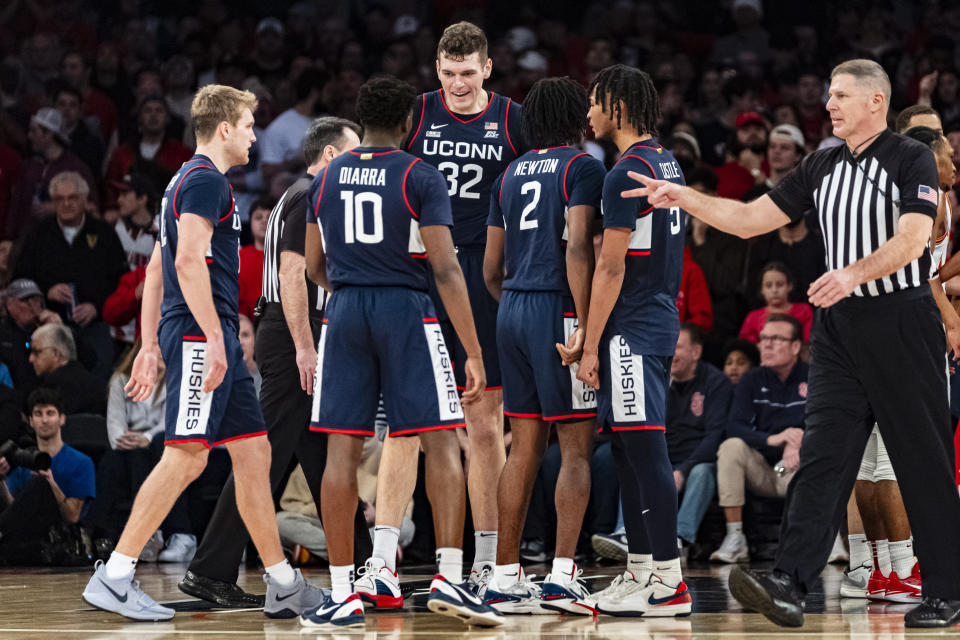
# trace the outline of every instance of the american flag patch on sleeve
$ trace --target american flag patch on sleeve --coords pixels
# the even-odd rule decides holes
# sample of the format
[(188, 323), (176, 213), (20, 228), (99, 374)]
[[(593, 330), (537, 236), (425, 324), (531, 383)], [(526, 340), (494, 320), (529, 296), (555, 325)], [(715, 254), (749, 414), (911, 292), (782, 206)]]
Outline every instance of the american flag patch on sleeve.
[(919, 185), (917, 197), (930, 202), (936, 206), (939, 202), (939, 197), (938, 190), (925, 185)]

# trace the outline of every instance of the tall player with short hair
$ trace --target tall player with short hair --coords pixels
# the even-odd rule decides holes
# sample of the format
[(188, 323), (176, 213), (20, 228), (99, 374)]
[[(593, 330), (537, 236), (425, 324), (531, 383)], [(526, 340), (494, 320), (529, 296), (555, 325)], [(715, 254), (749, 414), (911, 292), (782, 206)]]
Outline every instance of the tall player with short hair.
[[(306, 245), (306, 270), (313, 281), (332, 291), (320, 335), (311, 429), (329, 434), (327, 463), (322, 482), (322, 517), (329, 553), (332, 593), (320, 606), (300, 617), (304, 626), (363, 624), (363, 605), (353, 586), (353, 514), (357, 499), (357, 470), (365, 436), (374, 436), (373, 425), (381, 392), (390, 432), (388, 442), (424, 433), (423, 442), (456, 449), (455, 428), (465, 425), (449, 357), (428, 290), (428, 263), (432, 267), (438, 292), (449, 309), (450, 319), (466, 349), (464, 406), (479, 401), (486, 381), (463, 276), (455, 256), (449, 228), (453, 221), (443, 176), (434, 168), (398, 148), (410, 128), (410, 114), (415, 92), (411, 86), (389, 76), (365, 82), (358, 94), (356, 110), (365, 132), (360, 146), (333, 160), (314, 180), (311, 190)], [(503, 618), (466, 590), (439, 575), (432, 581), (428, 608), (457, 617), (470, 624), (500, 625)], [(416, 461), (383, 481), (411, 486), (416, 474)], [(463, 493), (462, 472), (446, 479)]]
[[(490, 76), (492, 61), (488, 58), (486, 37), (480, 28), (465, 21), (446, 27), (438, 44), (436, 65), (442, 89), (423, 94), (414, 103), (412, 132), (402, 148), (438, 169), (446, 179), (453, 212), (453, 240), (465, 279), (487, 375), (487, 385), (479, 400), (465, 407), (470, 462), (467, 482), (475, 531), (476, 553), (469, 581), (475, 588), (494, 567), (497, 542), (497, 505), (496, 490), (506, 457), (503, 439), (502, 400), (496, 338), (497, 304), (485, 287), (482, 265), (491, 186), (503, 169), (523, 151), (519, 142), (521, 106), (507, 97), (483, 90), (483, 81)], [(459, 582), (462, 563), (463, 505), (457, 503), (449, 478), (459, 461), (459, 451), (445, 451), (434, 447), (425, 451), (428, 490), (434, 514), (439, 569), (450, 581)], [(401, 517), (411, 495), (401, 484), (390, 481), (378, 483), (377, 518), (372, 565), (365, 570), (372, 574), (394, 563)], [(391, 479), (410, 467), (419, 452), (414, 440), (386, 442), (380, 465), (380, 478)], [(463, 389), (466, 352), (444, 319), (452, 311), (432, 294), (453, 358), (457, 385)], [(364, 581), (369, 596), (374, 597), (376, 582)], [(392, 597), (388, 604), (398, 606), (403, 602)]]
[[(503, 383), (504, 413), (510, 418), (512, 446), (498, 486), (499, 536), (495, 572), (484, 593), (485, 602), (504, 613), (527, 613), (543, 609), (591, 615), (596, 611), (584, 602), (588, 595), (573, 559), (590, 491), (590, 461), (596, 413), (596, 392), (576, 379), (576, 365), (583, 342), (594, 266), (593, 221), (600, 202), (605, 170), (601, 162), (572, 146), (580, 142), (586, 129), (588, 102), (585, 88), (568, 78), (547, 78), (534, 84), (527, 96), (522, 121), (524, 137), (534, 148), (511, 163), (493, 186), (488, 223), (484, 272), (490, 293), (499, 301), (497, 336)], [(551, 424), (555, 424), (563, 459), (556, 487), (557, 523), (556, 550), (552, 570), (541, 587), (528, 581), (519, 563), (520, 536), (538, 468), (548, 443)]]
[(603, 241), (594, 276), (583, 353), (577, 377), (598, 390), (598, 423), (611, 432), (612, 451), (621, 487), (622, 508), (628, 543), (627, 571), (609, 587), (593, 597), (599, 612), (614, 615), (674, 616), (690, 614), (692, 600), (682, 578), (677, 542), (677, 493), (665, 440), (666, 403), (672, 358), (679, 330), (676, 301), (681, 281), (686, 213), (681, 208), (657, 209), (645, 201), (622, 198), (620, 192), (634, 183), (626, 173), (633, 171), (684, 185), (684, 179), (676, 160), (653, 138), (661, 112), (657, 93), (649, 74), (624, 65), (615, 65), (602, 70), (591, 84), (589, 121), (597, 137), (611, 140), (621, 152), (621, 159), (605, 178), (603, 193)]
[(165, 452), (137, 494), (129, 520), (107, 564), (99, 563), (82, 596), (93, 606), (139, 620), (163, 620), (173, 618), (174, 610), (155, 603), (132, 578), (139, 553), (184, 489), (204, 470), (211, 446), (224, 444), (232, 458), (238, 510), (266, 568), (267, 591), (265, 613), (268, 617), (293, 617), (322, 600), (322, 594), (289, 565), (281, 548), (269, 480), (270, 448), (252, 379), (246, 367), (237, 333), (240, 220), (225, 173), (232, 167), (247, 164), (250, 145), (256, 140), (253, 131), (256, 98), (252, 93), (220, 85), (209, 85), (197, 91), (190, 109), (197, 141), (197, 152), (170, 180), (162, 202), (160, 237), (147, 269), (142, 312), (142, 348), (136, 359), (127, 391), (136, 402), (150, 398), (156, 383), (158, 359), (162, 357), (167, 369)]

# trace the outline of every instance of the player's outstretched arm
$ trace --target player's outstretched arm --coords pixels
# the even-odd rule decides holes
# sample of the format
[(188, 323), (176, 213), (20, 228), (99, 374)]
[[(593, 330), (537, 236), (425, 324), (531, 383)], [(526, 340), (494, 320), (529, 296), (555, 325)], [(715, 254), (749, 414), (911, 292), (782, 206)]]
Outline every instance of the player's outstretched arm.
[(482, 352), (478, 340), (471, 307), (464, 278), (455, 254), (450, 230), (447, 226), (437, 225), (420, 227), (421, 237), (433, 269), (437, 289), (448, 315), (467, 354), (465, 368), (467, 376), (466, 387), (462, 397), (462, 403), (469, 404), (479, 400), (486, 384), (486, 379), (482, 359)]
[(568, 366), (580, 359), (583, 347), (590, 302), (590, 291), (594, 273), (593, 227), (595, 213), (595, 208), (586, 204), (569, 208), (567, 219), (568, 237), (566, 253), (566, 264), (567, 278), (578, 319), (578, 328), (569, 338), (566, 345), (555, 344), (564, 365)]
[(218, 314), (213, 301), (209, 270), (206, 265), (206, 252), (213, 234), (213, 225), (209, 220), (197, 214), (183, 213), (180, 218), (177, 253), (175, 259), (175, 269), (182, 294), (194, 318), (206, 338), (206, 356), (208, 372), (202, 388), (205, 393), (212, 392), (222, 381), (227, 368), (223, 335)]
[(158, 343), (158, 329), (163, 291), (161, 245), (156, 242), (150, 259), (145, 270), (145, 278), (141, 300), (141, 348), (132, 367), (130, 379), (125, 387), (129, 397), (136, 402), (147, 400), (151, 397), (157, 380), (157, 372), (160, 355)]
[(789, 218), (769, 197), (765, 195), (749, 203), (702, 194), (691, 188), (667, 181), (655, 179), (630, 170), (628, 176), (644, 185), (638, 188), (622, 191), (621, 196), (626, 198), (637, 197), (646, 197), (650, 205), (659, 208), (667, 208), (678, 207), (714, 227), (722, 231), (747, 239), (776, 229), (789, 222)]
[(327, 277), (325, 254), (323, 247), (322, 236), (319, 226), (317, 224), (308, 222), (306, 227), (305, 244), (305, 264), (307, 276), (311, 281), (325, 289), (327, 292), (331, 292), (331, 287)]
[(487, 238), (483, 266), (483, 273), (486, 286), (492, 297), (499, 302), (502, 294), (502, 286), (504, 278), (504, 244), (505, 232), (503, 228), (490, 225), (487, 229)]

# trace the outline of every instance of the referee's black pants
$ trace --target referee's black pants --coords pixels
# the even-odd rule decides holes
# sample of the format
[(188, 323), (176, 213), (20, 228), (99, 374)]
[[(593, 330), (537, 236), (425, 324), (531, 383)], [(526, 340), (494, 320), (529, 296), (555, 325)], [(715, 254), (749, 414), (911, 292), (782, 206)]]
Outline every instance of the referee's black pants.
[[(256, 333), (255, 356), (262, 379), (260, 401), (266, 424), (272, 455), (270, 473), (271, 491), (276, 491), (291, 469), (291, 461), (295, 455), (301, 465), (319, 513), (321, 484), (327, 452), (327, 438), (325, 434), (308, 431), (312, 398), (302, 391), (295, 356), (295, 348), (279, 304), (270, 304), (261, 319)], [(231, 474), (221, 493), (206, 531), (189, 568), (194, 574), (231, 583), (236, 583), (240, 561), (249, 537), (236, 505), (234, 478)], [(372, 543), (362, 511), (358, 506), (355, 522), (355, 561), (359, 567), (372, 553)], [(315, 343), (319, 339), (321, 323), (311, 322)]]
[(812, 354), (806, 410), (806, 427), (801, 448), (799, 469), (789, 486), (775, 567), (790, 574), (807, 592), (824, 568), (848, 498), (852, 490), (869, 433), (876, 420), (897, 476), (916, 544), (924, 596), (960, 600), (960, 504), (953, 472), (954, 452), (947, 395), (945, 363), (945, 337), (939, 312), (927, 286), (872, 298), (848, 298), (833, 307), (817, 311), (812, 343)]

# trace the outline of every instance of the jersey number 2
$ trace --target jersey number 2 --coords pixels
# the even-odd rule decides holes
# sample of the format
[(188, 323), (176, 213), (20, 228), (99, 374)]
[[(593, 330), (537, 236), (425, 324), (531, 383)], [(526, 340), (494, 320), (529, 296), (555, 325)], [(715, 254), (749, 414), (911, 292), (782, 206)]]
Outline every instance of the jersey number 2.
[[(345, 243), (350, 244), (357, 242), (368, 244), (373, 244), (381, 242), (383, 238), (382, 196), (373, 192), (363, 192), (355, 194), (351, 191), (342, 191), (340, 195), (344, 203), (344, 209), (345, 219), (344, 223), (345, 235)], [(372, 206), (372, 217), (373, 228), (370, 232), (366, 227), (363, 205), (368, 203)]]
[(523, 183), (520, 190), (521, 194), (525, 195), (532, 191), (534, 195), (532, 200), (526, 205), (522, 212), (519, 227), (520, 230), (536, 229), (538, 225), (537, 219), (528, 217), (534, 213), (540, 198), (541, 190), (540, 182), (534, 181)]

